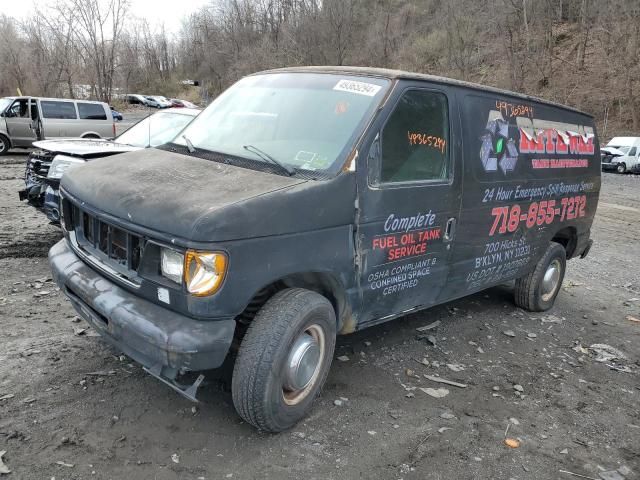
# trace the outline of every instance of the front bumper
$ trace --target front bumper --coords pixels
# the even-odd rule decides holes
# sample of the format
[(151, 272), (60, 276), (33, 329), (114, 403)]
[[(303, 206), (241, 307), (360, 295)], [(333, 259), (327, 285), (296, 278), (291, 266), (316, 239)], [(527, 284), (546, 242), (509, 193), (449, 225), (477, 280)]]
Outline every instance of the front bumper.
[(618, 166), (618, 163), (602, 163), (602, 170), (607, 171), (616, 171)]
[(235, 323), (234, 318), (204, 321), (197, 320), (168, 310), (147, 300), (138, 297), (105, 278), (79, 259), (64, 239), (52, 247), (49, 253), (49, 259), (54, 279), (79, 314), (108, 342), (150, 370), (161, 372), (163, 377), (173, 380), (180, 371), (197, 371), (216, 368), (222, 364), (229, 350), (234, 335)]

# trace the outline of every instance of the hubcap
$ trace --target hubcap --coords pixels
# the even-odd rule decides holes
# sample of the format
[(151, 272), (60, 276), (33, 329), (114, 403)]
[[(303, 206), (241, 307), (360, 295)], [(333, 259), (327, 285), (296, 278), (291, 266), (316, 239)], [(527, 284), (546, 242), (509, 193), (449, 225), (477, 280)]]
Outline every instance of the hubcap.
[(1, 137), (0, 139), (0, 152), (4, 152), (6, 145), (3, 139)]
[(324, 332), (320, 326), (313, 325), (306, 328), (295, 341), (292, 346), (287, 359), (285, 375), (283, 385), (283, 397), (285, 402), (289, 405), (295, 405), (304, 399), (312, 389), (319, 374), (325, 349), (325, 339)]
[(542, 283), (542, 297), (543, 301), (548, 301), (555, 293), (558, 287), (560, 276), (561, 270), (561, 266), (559, 260), (555, 260), (549, 264), (543, 278)]

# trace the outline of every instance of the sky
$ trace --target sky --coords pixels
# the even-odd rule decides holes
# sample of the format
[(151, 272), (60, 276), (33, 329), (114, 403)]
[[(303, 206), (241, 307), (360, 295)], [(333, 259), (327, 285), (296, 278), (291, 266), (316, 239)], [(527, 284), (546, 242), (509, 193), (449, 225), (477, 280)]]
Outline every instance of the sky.
[[(182, 17), (186, 16), (192, 12), (209, 3), (211, 0), (131, 0), (131, 13), (136, 16), (142, 18), (146, 18), (152, 26), (159, 26), (164, 23), (167, 31), (175, 33), (180, 29)], [(35, 6), (46, 7), (50, 5), (54, 5), (58, 0), (0, 0), (0, 12), (8, 16), (18, 18), (24, 18), (35, 11)]]

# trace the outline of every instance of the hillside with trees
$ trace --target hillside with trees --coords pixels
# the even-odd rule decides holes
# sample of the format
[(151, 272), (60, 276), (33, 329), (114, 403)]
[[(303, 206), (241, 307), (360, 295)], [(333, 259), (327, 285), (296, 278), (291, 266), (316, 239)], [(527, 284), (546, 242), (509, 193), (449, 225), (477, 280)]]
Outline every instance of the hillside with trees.
[[(596, 116), (602, 137), (640, 132), (640, 1), (636, 0), (446, 0), (218, 0), (201, 9), (187, 14), (176, 34), (129, 16), (129, 0), (61, 0), (53, 7), (43, 10), (23, 22), (0, 15), (0, 95), (15, 94), (18, 87), (25, 95), (72, 95), (76, 84), (90, 85), (91, 95), (109, 101), (115, 92), (139, 92), (178, 95), (182, 78), (199, 79), (204, 95), (209, 99), (241, 76), (258, 70), (293, 65), (353, 65), (387, 67), (447, 76), (531, 94), (585, 110)], [(186, 13), (177, 10), (176, 19)]]

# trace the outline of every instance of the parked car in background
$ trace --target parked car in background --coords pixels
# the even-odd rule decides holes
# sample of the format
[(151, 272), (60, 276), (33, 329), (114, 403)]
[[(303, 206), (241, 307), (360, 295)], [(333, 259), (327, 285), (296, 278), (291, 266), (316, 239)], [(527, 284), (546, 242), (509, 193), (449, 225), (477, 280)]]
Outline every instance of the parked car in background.
[(609, 147), (601, 147), (601, 166), (603, 171), (617, 171), (617, 167), (618, 167), (616, 159), (620, 157), (625, 155), (625, 153), (617, 148)]
[(189, 108), (199, 108), (199, 107), (191, 102), (184, 100), (172, 98), (168, 100), (170, 100), (173, 106), (173, 107), (180, 108), (184, 107)]
[(145, 96), (138, 94), (127, 94), (125, 98), (127, 104), (133, 105), (150, 106), (149, 102)]
[(28, 158), (25, 174), (25, 188), (19, 192), (20, 199), (28, 201), (32, 206), (42, 210), (53, 223), (59, 223), (59, 202), (58, 191), (60, 179), (66, 170), (83, 164), (87, 161), (140, 149), (159, 146), (172, 140), (201, 110), (182, 108), (180, 109), (167, 109), (149, 116), (137, 123), (113, 140), (87, 140), (77, 139), (40, 141), (33, 144), (37, 149)]
[(164, 97), (160, 96), (144, 96), (147, 101), (147, 105), (154, 108), (171, 108), (171, 102)]
[(115, 126), (109, 106), (102, 102), (83, 100), (31, 97), (8, 97), (0, 98), (0, 155), (7, 154), (10, 148), (30, 148), (34, 141), (53, 138), (68, 137), (95, 138), (106, 138), (115, 136)]
[(115, 121), (122, 121), (123, 119), (123, 118), (122, 114), (117, 111), (113, 106), (110, 106), (112, 116)]
[(606, 171), (617, 171), (618, 173), (635, 172), (640, 172), (640, 137), (614, 137), (602, 150), (610, 154), (606, 157), (602, 158), (602, 169)]

